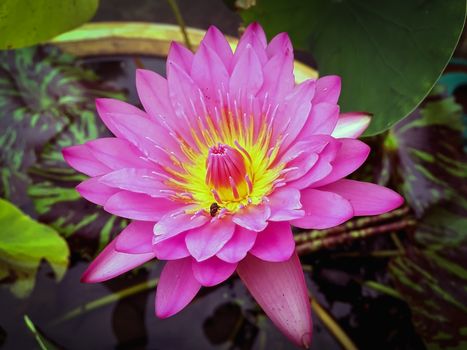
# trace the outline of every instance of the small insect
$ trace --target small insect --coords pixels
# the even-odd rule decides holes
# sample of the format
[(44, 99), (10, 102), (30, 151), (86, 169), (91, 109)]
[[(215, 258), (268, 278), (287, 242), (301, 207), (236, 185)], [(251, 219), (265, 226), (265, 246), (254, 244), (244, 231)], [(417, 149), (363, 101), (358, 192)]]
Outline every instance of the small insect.
[(217, 213), (220, 208), (220, 206), (215, 202), (210, 205), (210, 213), (211, 217), (215, 217)]

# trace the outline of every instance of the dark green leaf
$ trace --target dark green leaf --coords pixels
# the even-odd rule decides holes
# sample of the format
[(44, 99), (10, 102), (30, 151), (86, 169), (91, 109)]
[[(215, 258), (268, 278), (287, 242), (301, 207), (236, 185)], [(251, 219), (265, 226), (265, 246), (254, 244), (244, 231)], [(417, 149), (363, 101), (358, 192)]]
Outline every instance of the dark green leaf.
[(304, 1), (296, 0), (258, 0), (256, 5), (241, 13), (246, 22), (259, 21), (264, 27), (269, 37), (282, 31), (289, 33), (296, 47), (307, 50), (313, 54), (317, 61), (320, 75), (335, 74), (343, 77), (343, 88), (340, 103), (344, 111), (363, 110), (375, 114), (367, 133), (369, 135), (380, 133), (410, 113), (426, 96), (440, 75), (451, 56), (461, 33), (465, 18), (466, 4), (464, 0), (445, 1), (441, 0), (421, 1), (388, 0), (382, 1), (350, 0), (341, 1), (319, 0)]
[(1, 0), (0, 6), (0, 49), (10, 49), (33, 45), (47, 40), (63, 32), (70, 30), (91, 19), (97, 9), (98, 4), (98, 0), (76, 0), (72, 1), (54, 0), (36, 0), (32, 1), (20, 0)]
[(60, 237), (58, 233), (51, 228), (35, 221), (23, 213), (13, 205), (7, 201), (0, 199), (0, 232), (0, 270), (3, 270), (3, 278), (6, 277), (5, 270), (10, 271), (9, 275), (15, 280), (11, 288), (14, 293), (20, 297), (26, 296), (32, 289), (37, 269), (41, 260), (44, 259), (50, 264), (58, 280), (62, 278), (66, 270), (68, 263), (69, 252), (68, 247), (64, 239)]

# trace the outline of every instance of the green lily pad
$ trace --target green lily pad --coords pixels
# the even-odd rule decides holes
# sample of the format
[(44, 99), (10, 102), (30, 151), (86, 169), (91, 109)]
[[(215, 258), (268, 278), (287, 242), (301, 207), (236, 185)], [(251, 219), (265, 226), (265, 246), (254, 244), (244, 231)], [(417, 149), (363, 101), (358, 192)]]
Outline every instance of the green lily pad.
[(447, 2), (442, 0), (422, 1), (367, 1), (363, 0), (341, 1), (317, 0), (306, 1), (294, 0), (258, 0), (255, 5), (241, 12), (244, 22), (260, 21), (269, 37), (283, 31), (288, 32), (296, 48), (307, 50), (316, 58), (320, 75), (336, 74), (341, 76), (343, 85), (340, 103), (343, 111), (361, 110), (373, 113), (374, 117), (366, 135), (373, 135), (383, 131), (412, 112), (417, 105), (421, 102), (431, 89), (451, 57), (462, 30), (466, 12), (466, 3), (462, 0), (454, 0)]
[(0, 4), (0, 40), (0, 50), (24, 47), (43, 42), (59, 34), (70, 30), (91, 19), (97, 9), (98, 4), (98, 0), (76, 0), (72, 1), (52, 0), (36, 0), (32, 1), (14, 0), (3, 0)]
[(58, 281), (62, 278), (67, 268), (69, 255), (69, 250), (65, 241), (56, 231), (49, 227), (39, 223), (29, 217), (8, 201), (0, 199), (0, 225), (2, 229), (0, 233), (0, 278), (4, 279), (10, 276), (13, 281), (11, 285), (11, 290), (19, 297), (24, 297), (28, 295), (34, 286), (36, 272), (42, 259), (45, 259), (51, 266)]

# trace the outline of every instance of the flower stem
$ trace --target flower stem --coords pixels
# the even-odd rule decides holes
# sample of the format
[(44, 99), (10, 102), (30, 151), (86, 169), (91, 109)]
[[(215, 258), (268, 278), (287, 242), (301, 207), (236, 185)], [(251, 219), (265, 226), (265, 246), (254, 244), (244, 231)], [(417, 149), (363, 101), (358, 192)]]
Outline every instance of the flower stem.
[(348, 221), (344, 224), (329, 229), (319, 230), (313, 230), (300, 233), (295, 235), (295, 240), (297, 244), (299, 244), (310, 241), (326, 237), (343, 233), (347, 231), (351, 231), (363, 228), (369, 226), (373, 226), (376, 224), (388, 221), (393, 219), (400, 218), (404, 216), (409, 213), (410, 209), (407, 207), (402, 207), (402, 208), (380, 215), (371, 217), (364, 217)]
[(153, 278), (153, 279), (146, 281), (118, 291), (87, 303), (80, 306), (68, 312), (64, 315), (57, 319), (52, 322), (52, 326), (65, 321), (66, 321), (81, 315), (88, 312), (126, 298), (133, 295), (152, 289), (156, 287), (159, 280), (159, 278)]
[(357, 350), (356, 346), (350, 338), (334, 319), (328, 311), (324, 307), (320, 305), (316, 299), (310, 296), (310, 300), (313, 311), (330, 332), (336, 339), (345, 350)]
[(187, 48), (193, 51), (193, 47), (189, 39), (186, 29), (186, 25), (182, 16), (176, 0), (167, 0), (167, 1), (173, 12), (175, 16), (177, 22), (180, 27), (182, 34), (184, 38), (185, 46), (186, 44)]
[(58, 348), (50, 342), (38, 331), (36, 327), (32, 321), (28, 316), (29, 315), (24, 315), (24, 320), (26, 325), (31, 332), (34, 336), (37, 342), (40, 349), (43, 350), (54, 350)]
[(331, 248), (336, 246), (342, 244), (359, 239), (365, 238), (379, 234), (392, 232), (412, 227), (416, 224), (416, 221), (412, 219), (408, 219), (400, 221), (381, 225), (374, 227), (370, 227), (354, 230), (340, 234), (335, 234), (329, 237), (326, 236), (317, 238), (296, 245), (297, 252), (301, 255), (315, 252), (324, 248)]

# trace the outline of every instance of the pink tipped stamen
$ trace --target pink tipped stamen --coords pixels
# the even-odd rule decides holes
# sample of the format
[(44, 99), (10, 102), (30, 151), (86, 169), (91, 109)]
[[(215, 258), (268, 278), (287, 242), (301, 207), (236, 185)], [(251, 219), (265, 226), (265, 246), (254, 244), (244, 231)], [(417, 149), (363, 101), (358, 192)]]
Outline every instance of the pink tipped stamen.
[(286, 168), (280, 171), (280, 174), (283, 175), (288, 173), (292, 171), (298, 170), (300, 168), (296, 167), (288, 167), (290, 168)]
[(233, 178), (230, 176), (229, 175), (229, 180), (232, 191), (233, 194), (235, 199), (239, 199), (239, 193), (236, 185)]
[(222, 203), (222, 201), (218, 193), (215, 189), (212, 189), (211, 192), (213, 195), (217, 203)]
[(245, 175), (245, 182), (247, 183), (248, 189), (248, 193), (250, 194), (253, 190), (253, 185), (248, 175)]

